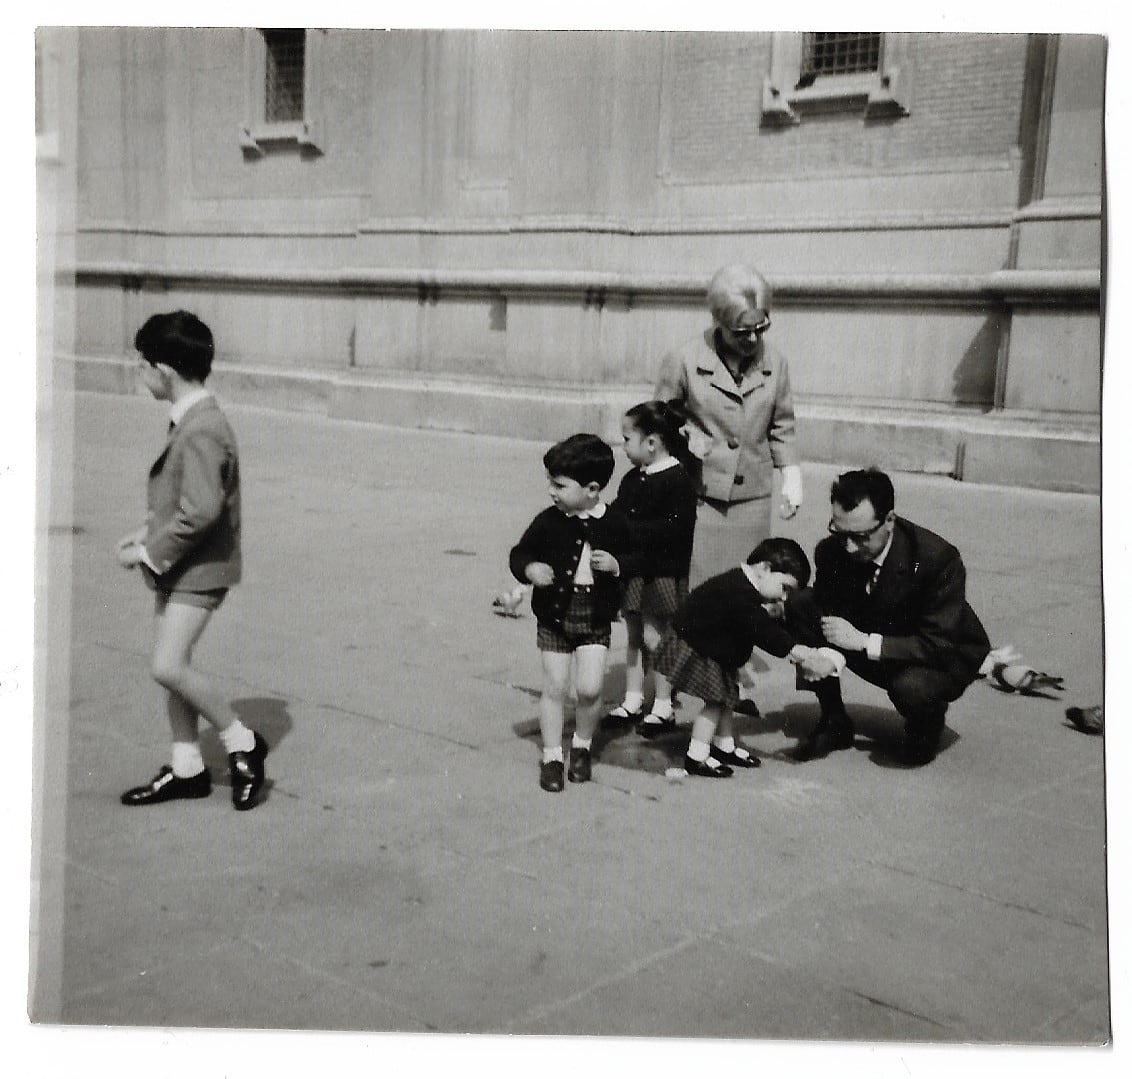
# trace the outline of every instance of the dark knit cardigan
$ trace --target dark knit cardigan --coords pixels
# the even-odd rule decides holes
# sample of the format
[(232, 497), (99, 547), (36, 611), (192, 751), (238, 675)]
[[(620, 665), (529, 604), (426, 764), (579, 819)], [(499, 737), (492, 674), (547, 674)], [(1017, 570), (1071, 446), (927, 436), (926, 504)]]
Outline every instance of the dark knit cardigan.
[(747, 663), (755, 647), (778, 657), (786, 657), (796, 642), (782, 623), (771, 618), (762, 605), (765, 601), (739, 567), (710, 578), (692, 591), (672, 620), (672, 628), (698, 655), (713, 659), (726, 669), (735, 670)]
[(615, 575), (595, 570), (593, 594), (595, 622), (611, 623), (617, 615), (621, 601), (622, 581), (637, 572), (628, 520), (622, 513), (610, 506), (602, 517), (584, 519), (567, 515), (553, 505), (539, 513), (510, 552), (510, 569), (517, 580), (527, 583), (526, 567), (534, 562), (548, 563), (554, 571), (554, 581), (550, 586), (533, 588), (532, 609), (539, 623), (560, 628), (571, 598), (574, 578), (584, 544), (588, 538), (592, 551), (606, 550), (618, 560), (620, 575)]
[(612, 507), (622, 511), (629, 520), (632, 537), (639, 551), (636, 576), (686, 578), (689, 572), (696, 519), (697, 495), (693, 482), (683, 465), (678, 465), (650, 474), (636, 468), (627, 473), (622, 480)]

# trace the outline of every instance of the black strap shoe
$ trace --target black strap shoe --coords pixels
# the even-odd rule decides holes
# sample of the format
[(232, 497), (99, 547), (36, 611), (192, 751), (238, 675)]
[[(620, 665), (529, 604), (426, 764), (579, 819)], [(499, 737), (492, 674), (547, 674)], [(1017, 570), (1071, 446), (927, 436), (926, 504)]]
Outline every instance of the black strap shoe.
[(710, 756), (704, 761), (698, 761), (686, 756), (684, 760), (684, 770), (690, 775), (711, 778), (726, 778), (733, 775), (733, 769)]
[(748, 769), (761, 766), (760, 758), (752, 754), (743, 747), (737, 744), (734, 751), (730, 752), (722, 750), (719, 746), (713, 745), (711, 751), (712, 756), (721, 762), (735, 768)]
[(150, 805), (178, 799), (195, 799), (207, 797), (211, 792), (211, 777), (207, 768), (197, 775), (186, 778), (177, 777), (173, 772), (171, 766), (165, 765), (149, 784), (131, 789), (121, 795), (120, 800), (123, 805), (131, 806)]
[(237, 810), (248, 810), (254, 806), (257, 795), (263, 784), (265, 777), (264, 761), (268, 751), (268, 746), (258, 733), (254, 733), (255, 744), (252, 750), (235, 752), (228, 755), (232, 789), (232, 803)]

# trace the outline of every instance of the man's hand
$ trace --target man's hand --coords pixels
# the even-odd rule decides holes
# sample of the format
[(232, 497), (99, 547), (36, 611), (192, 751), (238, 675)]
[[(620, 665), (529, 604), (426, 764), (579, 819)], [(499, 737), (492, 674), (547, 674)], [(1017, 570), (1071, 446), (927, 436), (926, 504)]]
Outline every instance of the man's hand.
[(525, 573), (528, 581), (537, 587), (546, 587), (554, 583), (554, 573), (551, 565), (541, 562), (531, 562), (526, 568)]
[(619, 574), (620, 568), (617, 560), (610, 552), (603, 550), (594, 550), (591, 555), (591, 568), (596, 571), (608, 573), (616, 575)]
[(821, 620), (821, 627), (824, 637), (831, 645), (844, 651), (864, 651), (868, 642), (868, 635), (860, 631), (844, 618), (833, 616), (823, 616)]

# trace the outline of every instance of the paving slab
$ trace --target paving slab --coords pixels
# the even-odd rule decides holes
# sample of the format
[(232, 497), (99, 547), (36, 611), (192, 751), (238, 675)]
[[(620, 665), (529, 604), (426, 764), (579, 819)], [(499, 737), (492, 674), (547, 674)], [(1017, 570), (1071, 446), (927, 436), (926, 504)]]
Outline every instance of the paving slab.
[[(758, 688), (762, 717), (740, 721), (739, 735), (764, 764), (723, 783), (667, 779), (664, 770), (681, 759), (696, 699), (682, 701), (679, 732), (649, 743), (628, 730), (599, 733), (593, 782), (551, 797), (537, 788), (539, 666), (529, 605), (516, 620), (494, 616), (490, 599), (511, 584), (506, 552), (545, 499), (541, 443), (395, 428), (233, 406), (245, 487), (245, 578), (214, 619), (195, 656), (271, 746), (264, 803), (246, 815), (232, 811), (219, 741), (201, 739), (217, 785), (210, 799), (135, 811), (118, 805), (119, 791), (150, 777), (168, 753), (160, 695), (148, 676), (152, 601), (136, 577), (114, 566), (113, 543), (143, 516), (144, 470), (163, 436), (163, 409), (142, 398), (76, 393), (70, 453), (84, 465), (65, 478), (40, 535), (52, 567), (58, 641), (46, 649), (54, 681), (38, 728), (64, 766), (60, 827), (44, 845), (39, 873), (62, 884), (44, 911), (41, 984), (32, 1017), (43, 1024), (536, 1034), (761, 1041), (1098, 1045), (1109, 1039), (1104, 741), (1068, 727), (1064, 707), (1103, 701), (1099, 499), (1089, 496), (987, 487), (913, 474), (896, 475), (899, 511), (955, 541), (965, 556), (970, 597), (996, 643), (1012, 643), (1037, 667), (1066, 675), (1065, 693), (1023, 698), (977, 682), (950, 711), (945, 749), (928, 769), (892, 768), (889, 751), (901, 728), (882, 693), (848, 676), (844, 691), (860, 732), (853, 750), (801, 765), (788, 752), (818, 716), (787, 665), (769, 661)], [(825, 531), (831, 466), (804, 465), (807, 499), (798, 518), (775, 526), (810, 549)], [(611, 706), (623, 688), (624, 625), (615, 624), (605, 691)]]

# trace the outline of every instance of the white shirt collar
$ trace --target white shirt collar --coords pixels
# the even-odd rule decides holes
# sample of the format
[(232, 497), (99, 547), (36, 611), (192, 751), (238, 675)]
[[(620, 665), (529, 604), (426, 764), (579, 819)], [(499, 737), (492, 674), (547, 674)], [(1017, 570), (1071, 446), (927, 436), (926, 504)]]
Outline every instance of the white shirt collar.
[(595, 506), (588, 510), (579, 511), (566, 515), (582, 519), (592, 518), (599, 519), (604, 516), (608, 506), (603, 502), (599, 501)]
[(188, 391), (170, 407), (170, 422), (175, 425), (180, 423), (187, 411), (200, 401), (212, 396), (211, 392), (202, 386)]
[(893, 528), (883, 549), (873, 560), (874, 564), (878, 567), (883, 565), (888, 555), (892, 545), (895, 529)]
[(661, 472), (669, 469), (678, 465), (680, 461), (675, 457), (671, 455), (661, 459), (659, 459), (641, 469), (643, 473), (649, 475)]

